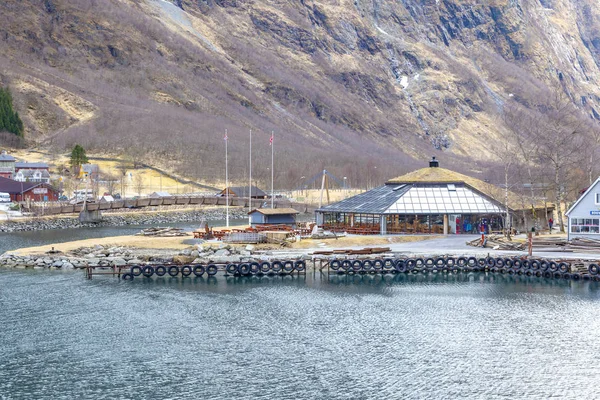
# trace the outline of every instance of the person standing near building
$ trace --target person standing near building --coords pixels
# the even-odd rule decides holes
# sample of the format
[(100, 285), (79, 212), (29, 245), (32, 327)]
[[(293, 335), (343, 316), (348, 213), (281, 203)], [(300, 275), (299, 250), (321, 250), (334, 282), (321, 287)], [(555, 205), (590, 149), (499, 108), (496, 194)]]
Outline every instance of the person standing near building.
[(548, 225), (549, 227), (550, 233), (552, 233), (553, 221), (553, 220), (551, 217), (548, 221)]

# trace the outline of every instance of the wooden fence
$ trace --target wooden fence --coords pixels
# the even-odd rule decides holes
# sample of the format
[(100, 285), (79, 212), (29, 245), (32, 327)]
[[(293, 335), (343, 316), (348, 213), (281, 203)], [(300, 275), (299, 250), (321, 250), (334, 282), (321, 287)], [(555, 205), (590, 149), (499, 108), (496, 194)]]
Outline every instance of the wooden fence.
[[(208, 197), (174, 196), (169, 197), (116, 200), (112, 202), (103, 202), (87, 203), (86, 207), (88, 211), (102, 211), (145, 208), (146, 207), (171, 206), (202, 206), (206, 205), (219, 206), (225, 206), (228, 200), (224, 197), (212, 196)], [(78, 204), (74, 205), (66, 203), (49, 202), (47, 203), (38, 203), (32, 204), (29, 210), (37, 215), (53, 215), (78, 213), (83, 210), (83, 204)], [(301, 212), (313, 212), (316, 207), (300, 203), (295, 203), (285, 200), (275, 200), (275, 208), (293, 208)], [(235, 206), (248, 207), (248, 198), (243, 198), (231, 197), (229, 200), (229, 206)], [(252, 208), (261, 208), (266, 201), (268, 207), (270, 207), (270, 200), (252, 199), (251, 202)]]

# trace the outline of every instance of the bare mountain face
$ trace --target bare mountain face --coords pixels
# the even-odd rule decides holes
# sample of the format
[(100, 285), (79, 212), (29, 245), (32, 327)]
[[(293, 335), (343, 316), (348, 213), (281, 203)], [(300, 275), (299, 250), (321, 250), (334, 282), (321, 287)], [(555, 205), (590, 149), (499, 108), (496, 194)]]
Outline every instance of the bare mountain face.
[(60, 147), (80, 143), (89, 148), (154, 160), (181, 172), (210, 180), (221, 175), (224, 130), (228, 128), (235, 177), (245, 174), (248, 129), (255, 131), (256, 157), (268, 159), (270, 131), (275, 131), (278, 160), (278, 180), (289, 185), (325, 167), (355, 183), (390, 177), (435, 154), (462, 169), (496, 158), (492, 148), (503, 141), (507, 130), (503, 116), (505, 108), (537, 109), (545, 98), (560, 93), (582, 110), (585, 118), (600, 120), (600, 9), (594, 0), (370, 0), (309, 1), (259, 0), (4, 0), (0, 4), (0, 81), (10, 86), (30, 140)]

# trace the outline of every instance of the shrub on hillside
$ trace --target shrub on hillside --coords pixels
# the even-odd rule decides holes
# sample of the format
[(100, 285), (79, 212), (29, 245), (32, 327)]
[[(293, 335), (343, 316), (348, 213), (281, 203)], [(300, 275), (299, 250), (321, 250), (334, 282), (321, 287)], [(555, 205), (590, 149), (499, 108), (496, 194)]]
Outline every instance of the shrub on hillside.
[(18, 112), (13, 111), (12, 98), (10, 91), (6, 88), (0, 88), (0, 132), (7, 131), (23, 138), (23, 132), (24, 130), (23, 123), (18, 114)]

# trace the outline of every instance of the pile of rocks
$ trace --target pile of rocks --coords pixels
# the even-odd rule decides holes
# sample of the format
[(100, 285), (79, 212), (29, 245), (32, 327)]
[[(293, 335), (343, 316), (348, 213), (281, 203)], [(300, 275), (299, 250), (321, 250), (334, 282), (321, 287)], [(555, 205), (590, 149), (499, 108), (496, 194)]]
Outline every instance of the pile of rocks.
[(72, 269), (85, 268), (89, 266), (110, 268), (116, 266), (154, 264), (183, 264), (233, 263), (257, 261), (271, 261), (277, 259), (295, 260), (299, 259), (310, 260), (311, 256), (301, 253), (285, 253), (263, 250), (257, 251), (253, 245), (237, 246), (222, 243), (218, 244), (209, 244), (201, 243), (181, 251), (154, 249), (143, 249), (118, 246), (106, 246), (98, 245), (91, 247), (82, 247), (64, 254), (55, 251), (42, 255), (18, 255), (7, 253), (0, 256), (0, 267), (17, 268), (33, 268)]
[(61, 256), (27, 256), (13, 255), (6, 253), (0, 257), (0, 267), (13, 268), (31, 268), (42, 269), (46, 268), (55, 269), (63, 269), (84, 268), (86, 265), (86, 261), (82, 259), (76, 259), (71, 257)]
[(283, 258), (282, 253), (269, 250), (256, 250), (255, 245), (237, 246), (222, 243), (220, 244), (199, 244), (194, 248), (186, 249), (180, 252), (179, 255), (174, 257), (174, 262), (185, 264), (212, 263), (232, 263), (258, 261), (269, 261), (277, 259), (284, 259), (288, 260), (295, 259), (311, 260), (310, 256), (305, 254), (286, 252)]
[[(0, 225), (0, 232), (34, 231), (54, 229), (85, 228), (103, 226), (149, 225), (155, 225), (172, 223), (177, 222), (198, 222), (203, 220), (208, 221), (220, 220), (225, 218), (225, 211), (220, 208), (172, 212), (150, 213), (134, 213), (123, 215), (118, 215), (104, 214), (102, 222), (96, 223), (81, 223), (77, 217), (65, 217), (32, 219), (25, 221), (6, 221)], [(232, 209), (230, 213), (230, 218), (236, 219), (245, 217), (245, 212), (240, 209)]]

